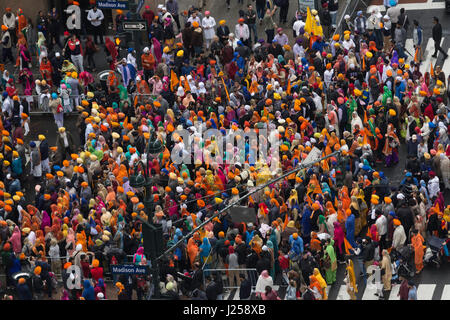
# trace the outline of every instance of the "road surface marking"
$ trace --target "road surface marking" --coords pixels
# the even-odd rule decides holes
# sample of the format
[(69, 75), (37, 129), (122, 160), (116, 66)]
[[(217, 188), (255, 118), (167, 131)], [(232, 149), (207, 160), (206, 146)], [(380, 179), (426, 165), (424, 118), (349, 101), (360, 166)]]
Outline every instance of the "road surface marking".
[(447, 53), (449, 56), (449, 58), (446, 59), (443, 64), (442, 69), (442, 70), (446, 76), (447, 78), (450, 75), (450, 47), (447, 52)]
[(448, 284), (444, 286), (444, 288), (441, 298), (441, 300), (450, 300), (450, 284), (449, 286)]
[(392, 289), (390, 293), (389, 300), (400, 300), (400, 297), (398, 295), (400, 289), (400, 285), (398, 284), (394, 284), (393, 286), (392, 284)]
[[(405, 8), (406, 11), (423, 10), (441, 9), (445, 9), (445, 2), (427, 2), (425, 3), (417, 3), (399, 4), (398, 7), (401, 8)], [(372, 5), (368, 7), (367, 12), (370, 12), (372, 8), (376, 7), (377, 9), (378, 7), (379, 12), (385, 12), (386, 8), (382, 5)]]
[(418, 286), (417, 293), (417, 299), (420, 300), (432, 300), (432, 298), (434, 291), (436, 287), (436, 284), (421, 284)]
[[(430, 66), (432, 62), (433, 64), (433, 68), (434, 70), (436, 66), (436, 62), (437, 58), (433, 58), (432, 56), (434, 52), (434, 40), (431, 38), (429, 38), (426, 49), (425, 54), (424, 52), (425, 62), (423, 63), (424, 69), (420, 71), (424, 74), (426, 72), (430, 72)], [(442, 46), (444, 39), (443, 37), (440, 44)]]
[(377, 293), (377, 290), (375, 286), (373, 285), (366, 285), (364, 293), (361, 300), (379, 300), (379, 297), (374, 294)]
[(336, 300), (350, 300), (350, 297), (348, 293), (347, 292), (347, 285), (341, 285)]

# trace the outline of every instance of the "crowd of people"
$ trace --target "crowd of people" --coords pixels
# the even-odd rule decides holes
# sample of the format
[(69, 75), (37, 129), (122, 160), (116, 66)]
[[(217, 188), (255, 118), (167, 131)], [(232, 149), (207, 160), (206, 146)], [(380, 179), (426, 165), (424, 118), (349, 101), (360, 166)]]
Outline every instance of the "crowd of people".
[[(15, 16), (9, 8), (3, 17), (2, 34), (3, 61), (6, 65), (1, 84), (2, 94), (0, 165), (0, 244), (5, 287), (14, 291), (4, 299), (39, 299), (86, 300), (147, 298), (156, 284), (167, 298), (222, 299), (225, 287), (240, 287), (240, 299), (280, 300), (273, 283), (279, 278), (287, 287), (285, 300), (327, 300), (327, 288), (335, 283), (338, 265), (345, 267), (349, 298), (355, 300), (360, 281), (366, 281), (374, 265), (381, 271), (380, 299), (396, 281), (402, 282), (401, 299), (416, 299), (414, 276), (422, 271), (428, 260), (426, 248), (430, 239), (439, 239), (443, 263), (448, 257), (448, 233), (450, 206), (445, 206), (444, 191), (450, 189), (449, 94), (447, 79), (439, 66), (430, 71), (421, 69), (420, 56), (406, 57), (401, 39), (407, 26), (394, 0), (385, 17), (375, 10), (367, 19), (360, 11), (353, 22), (346, 15), (341, 33), (334, 33), (336, 2), (323, 0), (321, 9), (298, 13), (292, 28), (294, 42), (276, 22), (277, 6), (257, 3), (257, 13), (250, 4), (234, 26), (194, 7), (179, 15), (176, 0), (170, 0), (155, 12), (144, 6), (142, 17), (148, 20), (150, 43), (141, 53), (130, 47), (123, 58), (114, 40), (106, 36), (104, 46), (110, 69), (106, 84), (96, 82), (92, 73), (95, 67), (93, 57), (102, 41), (67, 30), (61, 46), (51, 27), (43, 28), (44, 22), (59, 14), (54, 10), (38, 19), (36, 40), (26, 31), (34, 28), (20, 8)], [(134, 276), (111, 274), (111, 265), (153, 263), (144, 252), (142, 220), (161, 225), (165, 249), (182, 240), (180, 245), (159, 262), (160, 283), (154, 284), (150, 275)], [(58, 129), (55, 147), (40, 133), (37, 142), (26, 143), (33, 104), (52, 112)], [(210, 128), (224, 137), (233, 133), (267, 129), (268, 135), (255, 144), (242, 136), (244, 149), (216, 137), (201, 135)], [(254, 209), (256, 223), (235, 222), (227, 213), (216, 215), (224, 206), (235, 202)], [(336, 151), (341, 152), (271, 184), (271, 180), (296, 168), (314, 150), (326, 157)], [(141, 171), (141, 160), (153, 182), (149, 192), (132, 186), (131, 178)], [(406, 174), (399, 185), (390, 183), (382, 168), (394, 166)], [(77, 133), (64, 128), (64, 113), (77, 112)], [(423, 37), (418, 21), (414, 21), (418, 53)], [(103, 15), (94, 7), (90, 16), (96, 28)], [(157, 139), (163, 150), (153, 155), (146, 150)], [(203, 270), (216, 267), (230, 269), (225, 275)], [(117, 29), (127, 16), (119, 10), (115, 18)], [(6, 69), (11, 62), (18, 68), (18, 80)], [(265, 188), (238, 202), (241, 197), (268, 183)], [(31, 68), (39, 64), (40, 76), (34, 80)], [(267, 146), (267, 158), (260, 159), (260, 145)], [(112, 286), (117, 294), (107, 297), (106, 286)], [(259, 278), (251, 280), (248, 269), (255, 269)], [(175, 162), (173, 155), (183, 154), (184, 163)], [(264, 29), (266, 38), (257, 37), (257, 29)], [(399, 166), (401, 156), (407, 157), (405, 168)], [(284, 9), (278, 20), (286, 22)], [(19, 271), (30, 275), (16, 277)], [(54, 294), (61, 285), (61, 295)]]

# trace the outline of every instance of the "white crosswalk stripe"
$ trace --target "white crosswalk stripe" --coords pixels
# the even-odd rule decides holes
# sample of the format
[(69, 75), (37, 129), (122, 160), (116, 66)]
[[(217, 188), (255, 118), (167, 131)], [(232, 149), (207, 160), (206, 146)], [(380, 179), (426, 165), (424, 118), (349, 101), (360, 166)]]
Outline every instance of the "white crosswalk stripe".
[[(432, 300), (434, 294), (436, 290), (440, 291), (437, 284), (417, 284), (417, 296), (418, 300)], [(367, 286), (362, 290), (364, 291), (357, 294), (358, 300), (379, 300), (379, 297), (375, 295), (377, 289), (373, 286)], [(347, 292), (347, 287), (345, 284), (341, 284), (336, 297), (331, 297), (335, 300), (350, 300), (350, 296)], [(392, 284), (389, 296), (385, 298), (393, 301), (400, 300), (399, 292), (401, 285), (399, 284)], [(239, 289), (227, 289), (224, 294), (223, 300), (240, 300), (239, 295)], [(446, 284), (443, 289), (440, 300), (450, 300), (450, 284)], [(280, 286), (274, 284), (273, 289), (277, 291), (281, 299), (284, 300), (285, 294), (285, 290), (280, 290)], [(329, 285), (326, 289), (327, 295), (330, 300), (330, 292), (332, 287)], [(283, 285), (283, 289), (287, 286)]]
[(348, 293), (347, 292), (347, 287), (344, 283), (344, 285), (341, 285), (336, 300), (350, 300), (350, 297)]
[[(443, 72), (447, 77), (450, 73), (450, 58), (446, 59), (442, 67), (442, 70)], [(450, 47), (447, 52), (447, 53), (450, 57)]]
[[(400, 8), (405, 8), (406, 11), (419, 10), (441, 9), (445, 9), (445, 2), (426, 2), (424, 3), (416, 3), (398, 4), (399, 9)], [(384, 5), (372, 5), (367, 7), (367, 12), (371, 12), (372, 8), (373, 8), (377, 7), (380, 12), (386, 12), (386, 9)]]
[[(434, 52), (434, 40), (431, 38), (429, 38), (427, 44), (426, 50), (424, 53), (423, 57), (425, 60), (422, 64), (420, 70), (422, 73), (429, 72), (430, 70), (431, 63), (433, 64), (433, 68), (435, 68), (437, 58), (433, 58), (432, 56)], [(442, 47), (443, 41), (444, 43), (444, 39), (443, 37), (440, 44)]]
[(420, 284), (417, 288), (417, 299), (420, 300), (432, 300), (432, 298), (434, 291), (436, 287), (436, 284)]
[(389, 296), (389, 300), (400, 300), (400, 297), (398, 295), (400, 289), (400, 285), (399, 284), (395, 284), (393, 285), (392, 286), (391, 291)]
[(444, 288), (441, 298), (441, 300), (450, 300), (450, 285), (445, 285)]
[[(406, 38), (405, 46), (405, 50), (414, 56), (415, 52), (413, 40), (412, 38), (408, 38), (407, 40)], [(407, 55), (410, 57), (408, 54)]]
[(379, 297), (375, 295), (377, 292), (376, 287), (372, 285), (373, 286), (366, 286), (363, 296), (362, 295), (362, 300), (379, 300)]
[(233, 300), (240, 300), (240, 290), (239, 287), (236, 291), (235, 296), (234, 294)]

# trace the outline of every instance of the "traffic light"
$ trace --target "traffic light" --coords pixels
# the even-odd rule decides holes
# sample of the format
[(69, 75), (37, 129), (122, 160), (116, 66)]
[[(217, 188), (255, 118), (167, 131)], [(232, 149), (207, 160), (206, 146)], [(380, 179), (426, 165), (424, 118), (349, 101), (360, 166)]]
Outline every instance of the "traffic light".
[(128, 42), (131, 41), (131, 35), (126, 33), (119, 33), (115, 35), (114, 39), (114, 43), (115, 43), (117, 47), (122, 48), (128, 48)]

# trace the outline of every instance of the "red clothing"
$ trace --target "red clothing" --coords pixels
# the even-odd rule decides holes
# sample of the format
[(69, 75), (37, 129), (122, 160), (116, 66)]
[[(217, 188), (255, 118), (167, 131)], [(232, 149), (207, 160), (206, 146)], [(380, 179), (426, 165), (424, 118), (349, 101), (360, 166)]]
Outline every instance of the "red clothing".
[(400, 287), (399, 292), (400, 300), (408, 300), (409, 289), (408, 285), (408, 281), (404, 280), (403, 280)]
[(147, 21), (147, 25), (150, 26), (152, 25), (155, 15), (153, 11), (149, 9), (147, 10), (145, 10), (141, 17)]
[(83, 273), (83, 277), (86, 278), (90, 278), (90, 266), (89, 262), (83, 261), (81, 261), (81, 264)]
[(101, 288), (100, 286), (96, 286), (95, 285), (94, 290), (95, 296), (97, 301), (98, 300), (97, 296), (99, 292), (102, 292), (104, 296), (104, 299), (107, 299), (106, 294), (106, 290)]
[(286, 270), (289, 269), (289, 259), (283, 255), (280, 255), (278, 259), (279, 261), (280, 267), (282, 270)]
[(100, 278), (103, 278), (103, 268), (101, 267), (95, 267), (97, 268), (92, 268), (90, 271), (91, 275), (95, 282), (96, 284)]
[(424, 112), (424, 116), (427, 116), (430, 120), (431, 122), (434, 118), (434, 114), (433, 109), (431, 104), (430, 104), (425, 108)]

